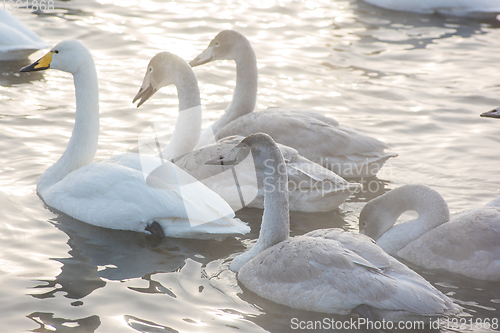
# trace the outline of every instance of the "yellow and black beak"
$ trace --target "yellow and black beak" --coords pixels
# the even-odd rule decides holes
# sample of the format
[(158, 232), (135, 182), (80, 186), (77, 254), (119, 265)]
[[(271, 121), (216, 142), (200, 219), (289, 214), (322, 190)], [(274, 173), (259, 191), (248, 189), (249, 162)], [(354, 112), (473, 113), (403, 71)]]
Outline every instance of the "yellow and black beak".
[(43, 70), (50, 68), (50, 66), (52, 59), (53, 55), (56, 51), (50, 51), (44, 56), (30, 65), (27, 66), (20, 69), (20, 72), (27, 72)]

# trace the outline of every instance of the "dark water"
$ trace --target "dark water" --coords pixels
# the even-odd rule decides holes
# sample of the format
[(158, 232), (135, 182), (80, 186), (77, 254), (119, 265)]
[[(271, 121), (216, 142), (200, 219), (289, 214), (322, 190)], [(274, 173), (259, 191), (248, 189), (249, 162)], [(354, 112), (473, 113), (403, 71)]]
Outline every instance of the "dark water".
[[(191, 61), (221, 29), (234, 28), (245, 34), (252, 42), (259, 60), (259, 90), (258, 107), (285, 106), (314, 109), (386, 142), (400, 157), (390, 160), (377, 179), (365, 183), (364, 192), (354, 196), (337, 211), (323, 214), (292, 214), (292, 234), (297, 235), (317, 228), (338, 227), (357, 229), (357, 216), (365, 201), (402, 184), (418, 182), (432, 186), (445, 197), (453, 213), (478, 206), (500, 195), (499, 157), (500, 121), (480, 118), (478, 114), (500, 105), (498, 54), (500, 50), (500, 26), (499, 22), (406, 14), (381, 10), (359, 1), (192, 1), (188, 2), (134, 1), (55, 1), (56, 10), (38, 15), (19, 11), (14, 14), (51, 45), (68, 38), (81, 39), (93, 53), (98, 70), (101, 99), (101, 134), (97, 159), (103, 159), (137, 145), (138, 134), (153, 121), (167, 115), (175, 125), (177, 100), (174, 87), (164, 89), (139, 109), (130, 103), (139, 89), (148, 60), (159, 51), (171, 51)], [(74, 116), (74, 88), (69, 74), (54, 70), (20, 75), (17, 70), (30, 62), (0, 62), (0, 320), (2, 331), (65, 332), (290, 332), (293, 317), (299, 320), (348, 319), (352, 317), (329, 316), (290, 309), (265, 300), (240, 287), (227, 265), (234, 254), (243, 251), (258, 235), (261, 211), (245, 209), (238, 216), (252, 225), (251, 235), (219, 242), (169, 239), (161, 243), (146, 235), (97, 228), (48, 210), (35, 192), (36, 179), (63, 153), (72, 129)], [(500, 318), (500, 285), (440, 273), (418, 271), (467, 310), (471, 320)], [(217, 119), (232, 97), (235, 65), (230, 62), (219, 62), (195, 68), (209, 119)], [(492, 331), (474, 325), (458, 331)], [(444, 325), (441, 331), (457, 331)], [(42, 51), (29, 58), (35, 61)]]

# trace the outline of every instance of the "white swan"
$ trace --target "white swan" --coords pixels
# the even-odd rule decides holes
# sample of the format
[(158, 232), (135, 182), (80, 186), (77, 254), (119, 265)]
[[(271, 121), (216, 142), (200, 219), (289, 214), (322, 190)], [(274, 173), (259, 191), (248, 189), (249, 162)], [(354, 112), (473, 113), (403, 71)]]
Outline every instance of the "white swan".
[[(58, 161), (43, 173), (37, 184), (37, 191), (46, 204), (84, 222), (103, 227), (144, 232), (151, 231), (161, 236), (188, 238), (207, 238), (223, 235), (248, 232), (249, 228), (246, 224), (233, 218), (232, 210), (219, 196), (178, 168), (174, 170), (157, 169), (161, 171), (175, 172), (175, 176), (182, 180), (191, 180), (192, 186), (181, 188), (175, 186), (156, 188), (147, 185), (143, 173), (127, 167), (111, 163), (92, 163), (97, 149), (99, 130), (99, 103), (98, 82), (94, 63), (91, 53), (81, 42), (74, 40), (67, 40), (59, 43), (42, 58), (21, 70), (25, 72), (53, 68), (71, 73), (74, 79), (76, 100), (76, 112), (74, 129), (66, 150)], [(163, 179), (157, 179), (156, 184)]]
[[(360, 213), (359, 226), (361, 232), (377, 240), (377, 244), (390, 254), (395, 255), (419, 266), (430, 269), (441, 269), (478, 279), (487, 280), (500, 280), (500, 197), (483, 207), (465, 211), (450, 220), (448, 207), (445, 201), (438, 192), (424, 185), (404, 185), (368, 202)], [(419, 215), (417, 219), (402, 223), (395, 224), (400, 214), (410, 210), (416, 211)]]
[(433, 14), (435, 13), (445, 15), (465, 17), (489, 17), (493, 18), (500, 13), (500, 3), (496, 0), (421, 0), (417, 1), (411, 0), (363, 0), (366, 2), (376, 6), (391, 10), (412, 12), (424, 14)]
[(46, 43), (21, 22), (7, 11), (0, 9), (0, 60), (6, 61), (23, 59), (28, 57), (31, 54), (39, 49), (48, 48), (50, 45)]
[(482, 117), (499, 118), (500, 118), (500, 107), (498, 107), (494, 109), (487, 112), (482, 113), (480, 116)]
[[(205, 165), (206, 161), (228, 151), (244, 138), (240, 136), (232, 136), (223, 139), (214, 144), (203, 147), (195, 151), (191, 152), (198, 141), (201, 130), (201, 112), (193, 113), (185, 110), (200, 104), (200, 94), (195, 75), (191, 67), (179, 57), (163, 56), (168, 53), (161, 53), (150, 59), (141, 89), (132, 102), (140, 100), (137, 106), (141, 105), (163, 86), (170, 84), (176, 85), (179, 98), (179, 109), (184, 111), (180, 112), (176, 127), (170, 143), (162, 152), (163, 157), (169, 160), (173, 159), (176, 165), (182, 168), (217, 193), (230, 204), (233, 209), (238, 209), (244, 206), (263, 208), (263, 200), (262, 171), (252, 163), (238, 165), (238, 184), (247, 193), (256, 193), (250, 198), (255, 200), (243, 204), (237, 190), (233, 173), (222, 173), (232, 168), (227, 166), (211, 166)], [(349, 183), (331, 171), (299, 155), (295, 149), (281, 145), (280, 148), (287, 161), (287, 168), (289, 175), (289, 187), (293, 189), (290, 193), (291, 210), (312, 212), (329, 211), (337, 208), (350, 194), (359, 190), (362, 185), (355, 183)], [(126, 154), (113, 157), (111, 161), (141, 170), (140, 160), (137, 154)], [(184, 149), (172, 149), (177, 146), (175, 142), (184, 144)], [(185, 125), (179, 127), (180, 122)]]
[[(261, 132), (247, 137), (228, 154), (215, 159), (209, 163), (235, 163), (251, 151), (256, 163), (261, 164), (267, 178), (265, 196), (265, 205), (259, 237), (256, 244), (249, 251), (234, 258), (230, 265), (231, 270), (238, 272), (237, 278), (247, 288), (260, 296), (275, 302), (299, 309), (330, 313), (347, 314), (358, 306), (370, 306), (372, 315), (389, 320), (399, 320), (421, 315), (431, 316), (456, 313), (461, 310), (448, 298), (417, 274), (395, 259), (388, 255), (367, 236), (338, 229), (328, 229), (316, 230), (301, 236), (289, 238), (289, 218), (287, 192), (285, 187), (282, 191), (275, 190), (279, 183), (287, 183), (283, 157), (271, 137)], [(273, 168), (282, 171), (274, 173)]]
[(342, 177), (354, 178), (366, 176), (374, 176), (388, 158), (398, 156), (392, 152), (385, 152), (386, 146), (383, 142), (360, 133), (352, 129), (341, 126), (333, 119), (306, 110), (275, 108), (260, 112), (253, 112), (255, 107), (257, 95), (258, 73), (255, 54), (250, 42), (241, 34), (232, 30), (226, 30), (219, 33), (210, 43), (207, 49), (190, 62), (191, 66), (196, 66), (220, 59), (234, 60), (236, 64), (236, 85), (232, 101), (221, 118), (203, 132), (198, 146), (205, 145), (212, 132), (219, 138), (237, 134), (246, 136), (258, 132), (264, 132), (272, 136), (276, 142), (295, 148), (300, 155), (333, 171)]

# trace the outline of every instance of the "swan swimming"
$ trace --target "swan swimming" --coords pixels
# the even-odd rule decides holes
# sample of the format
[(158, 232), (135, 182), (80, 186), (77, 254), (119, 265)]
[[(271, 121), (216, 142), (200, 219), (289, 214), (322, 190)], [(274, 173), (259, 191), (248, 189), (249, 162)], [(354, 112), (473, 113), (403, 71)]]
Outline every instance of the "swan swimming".
[(232, 101), (226, 109), (221, 118), (203, 132), (198, 147), (205, 145), (211, 135), (216, 134), (216, 139), (232, 135), (241, 135), (245, 136), (259, 132), (264, 132), (270, 135), (277, 142), (295, 148), (300, 155), (333, 171), (344, 178), (354, 178), (374, 176), (382, 166), (388, 158), (398, 156), (392, 152), (384, 152), (388, 147), (383, 142), (341, 125), (333, 119), (311, 111), (285, 108), (274, 108), (259, 112), (253, 112), (256, 104), (258, 79), (258, 73), (255, 53), (248, 39), (238, 32), (231, 30), (223, 30), (210, 43), (206, 50), (189, 63), (192, 67), (197, 66), (219, 59), (234, 60), (236, 63), (236, 85)]
[[(425, 185), (414, 184), (401, 186), (386, 193), (368, 202), (360, 213), (359, 224), (360, 231), (376, 240), (378, 245), (387, 252), (415, 264), (428, 269), (441, 269), (476, 279), (498, 281), (500, 276), (500, 197), (494, 200), (485, 206), (465, 211), (450, 220), (448, 205), (438, 192)], [(399, 216), (410, 209), (416, 211), (419, 215), (417, 219), (402, 223), (395, 224)]]
[[(60, 159), (43, 173), (37, 184), (37, 192), (46, 204), (74, 218), (94, 225), (108, 228), (153, 233), (161, 237), (166, 236), (184, 238), (218, 238), (224, 235), (249, 232), (249, 227), (244, 223), (234, 218), (234, 211), (215, 193), (178, 168), (171, 170), (179, 180), (191, 180), (192, 185), (183, 187), (169, 186), (158, 188), (147, 185), (144, 174), (137, 170), (113, 163), (92, 163), (97, 150), (99, 131), (99, 100), (98, 83), (95, 66), (91, 53), (81, 42), (74, 40), (65, 40), (58, 44), (42, 58), (32, 64), (21, 69), (22, 72), (36, 71), (51, 68), (68, 72), (73, 75), (76, 99), (75, 125), (67, 147)], [(157, 177), (158, 182), (163, 181)]]
[(417, 1), (411, 0), (363, 0), (366, 2), (376, 6), (391, 10), (400, 11), (413, 12), (423, 14), (437, 14), (464, 17), (476, 17), (495, 18), (500, 12), (500, 3), (496, 0), (421, 0)]
[(482, 113), (480, 116), (483, 117), (496, 118), (500, 118), (500, 107), (498, 107), (490, 111)]
[(24, 59), (34, 52), (40, 49), (48, 48), (50, 45), (46, 43), (37, 35), (33, 32), (24, 24), (7, 11), (0, 9), (0, 60), (4, 61), (8, 61)]
[[(250, 207), (263, 208), (263, 190), (261, 172), (253, 163), (243, 163), (238, 166), (238, 187), (242, 188), (244, 193), (249, 193), (251, 202), (241, 202), (230, 166), (207, 166), (205, 162), (219, 155), (227, 152), (242, 140), (243, 136), (231, 136), (192, 152), (198, 141), (201, 131), (201, 115), (200, 94), (195, 74), (189, 64), (179, 57), (168, 56), (168, 52), (163, 52), (154, 56), (148, 64), (146, 73), (141, 87), (133, 102), (139, 101), (138, 108), (161, 88), (169, 84), (173, 84), (177, 87), (179, 102), (179, 117), (170, 144), (161, 152), (164, 158), (170, 160), (216, 192), (236, 210), (245, 206)], [(360, 184), (347, 182), (333, 172), (299, 155), (295, 149), (280, 145), (280, 149), (286, 157), (290, 183), (289, 187), (294, 189), (290, 193), (291, 209), (297, 211), (314, 212), (335, 210), (351, 193), (356, 192), (361, 188)], [(130, 153), (113, 157), (112, 161), (123, 165), (141, 170), (139, 155)], [(192, 108), (200, 105), (200, 112), (192, 112)], [(184, 149), (174, 149), (180, 142), (184, 145)], [(224, 171), (229, 177), (225, 176)]]
[[(284, 161), (280, 151), (270, 136), (261, 132), (249, 136), (239, 143), (232, 151), (209, 162), (216, 164), (222, 161), (226, 163), (237, 163), (251, 152), (256, 162), (265, 167), (265, 176), (269, 178), (266, 183), (265, 204), (259, 237), (255, 245), (248, 251), (235, 257), (230, 265), (230, 269), (237, 272), (237, 278), (246, 288), (264, 298), (297, 309), (329, 313), (347, 314), (357, 307), (368, 306), (370, 315), (388, 320), (401, 320), (421, 316), (438, 316), (458, 313), (460, 308), (420, 276), (386, 253), (367, 236), (338, 229), (324, 229), (312, 231), (302, 236), (289, 237), (289, 217), (287, 193), (286, 187), (281, 190), (276, 190), (278, 183), (287, 183), (287, 174), (284, 170)], [(281, 172), (274, 172), (271, 166), (276, 170)]]

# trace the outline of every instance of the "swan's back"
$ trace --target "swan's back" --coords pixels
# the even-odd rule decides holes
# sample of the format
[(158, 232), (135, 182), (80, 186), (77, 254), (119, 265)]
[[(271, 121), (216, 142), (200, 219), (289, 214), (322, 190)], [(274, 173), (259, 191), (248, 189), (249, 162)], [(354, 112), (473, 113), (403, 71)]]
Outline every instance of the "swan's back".
[(319, 119), (299, 112), (283, 109), (272, 109), (267, 111), (253, 112), (240, 117), (225, 125), (215, 136), (219, 138), (237, 134), (247, 136), (254, 133), (262, 132), (268, 134), (278, 143), (295, 148), (300, 155), (333, 171), (343, 177), (350, 177), (373, 176), (388, 158), (398, 156), (394, 153), (383, 151), (388, 148), (385, 143), (349, 128), (336, 125), (335, 121), (328, 120), (328, 124), (320, 119), (325, 118), (318, 115)]
[(369, 305), (375, 313), (379, 310), (383, 312), (386, 320), (395, 320), (422, 315), (441, 315), (458, 312), (459, 308), (421, 277), (377, 247), (368, 236), (334, 230), (317, 230), (302, 236), (291, 238), (263, 251), (241, 268), (237, 278), (250, 290), (265, 298), (294, 308), (328, 313), (347, 314), (353, 309), (361, 305)]
[(398, 256), (420, 266), (432, 269), (442, 269), (474, 278), (495, 281), (500, 280), (500, 207), (482, 207), (463, 212), (450, 221), (441, 225), (426, 233), (397, 252)]
[(488, 13), (500, 13), (500, 3), (496, 0), (421, 0), (417, 1), (411, 0), (364, 0), (364, 1), (373, 5), (392, 10), (413, 12), (427, 14), (431, 14), (438, 13), (444, 15), (471, 17), (495, 17), (492, 15), (488, 15)]
[(27, 57), (36, 50), (49, 47), (49, 44), (45, 43), (41, 38), (34, 33), (20, 21), (6, 11), (0, 9), (0, 60), (14, 60)]
[[(296, 112), (280, 109), (270, 111), (255, 112), (239, 117), (221, 129), (217, 134), (217, 138), (220, 138), (236, 134), (247, 136), (254, 133), (262, 132), (268, 134), (277, 142), (294, 148), (299, 151), (307, 149), (316, 151), (323, 156), (328, 156), (331, 152), (333, 146), (338, 155), (349, 155), (361, 152), (379, 151), (388, 148), (384, 143), (376, 139), (364, 135), (351, 129), (347, 131), (343, 128), (338, 126), (336, 127), (312, 117)], [(325, 143), (325, 137), (330, 139)], [(316, 135), (310, 135), (313, 131)], [(301, 155), (309, 158), (306, 154)]]

